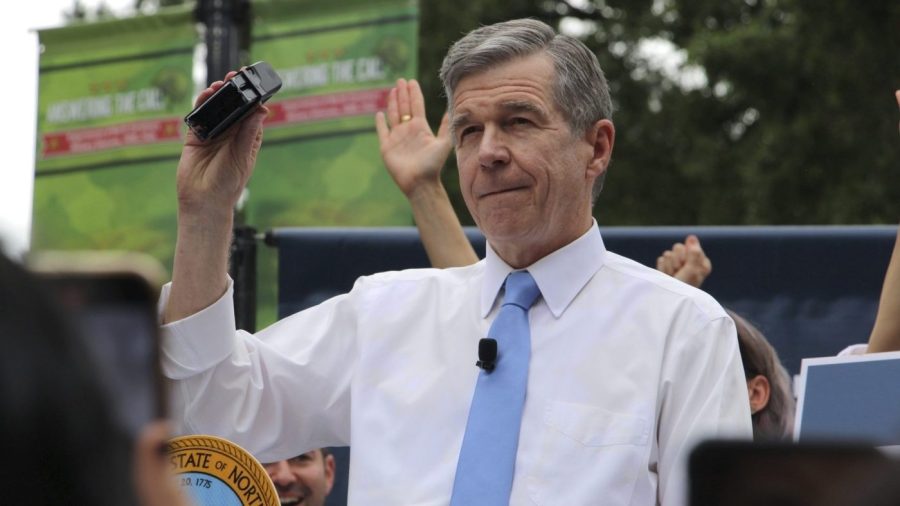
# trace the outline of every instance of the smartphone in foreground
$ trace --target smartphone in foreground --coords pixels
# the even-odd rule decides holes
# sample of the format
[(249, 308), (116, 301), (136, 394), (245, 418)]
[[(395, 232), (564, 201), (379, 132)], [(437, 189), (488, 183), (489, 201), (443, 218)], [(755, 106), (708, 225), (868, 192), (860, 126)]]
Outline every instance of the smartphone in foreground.
[(185, 117), (185, 122), (199, 139), (205, 141), (213, 138), (243, 118), (259, 105), (264, 103), (282, 87), (282, 81), (275, 71), (267, 62), (261, 61), (241, 70), (210, 97)]
[(886, 453), (864, 443), (848, 441), (820, 441), (816, 443), (805, 443), (711, 440), (699, 444), (691, 454), (689, 465), (689, 506), (747, 506), (770, 505), (813, 506), (875, 506), (900, 504), (900, 488), (896, 485), (900, 470), (900, 462), (895, 461)]
[(43, 281), (56, 301), (68, 315), (78, 337), (84, 340), (85, 346), (94, 361), (98, 377), (111, 398), (117, 422), (135, 437), (149, 421), (164, 418), (165, 404), (159, 360), (158, 325), (156, 311), (161, 267), (157, 269), (150, 259), (129, 254), (123, 255), (98, 252), (94, 253), (55, 253), (42, 255), (30, 262), (30, 267)]

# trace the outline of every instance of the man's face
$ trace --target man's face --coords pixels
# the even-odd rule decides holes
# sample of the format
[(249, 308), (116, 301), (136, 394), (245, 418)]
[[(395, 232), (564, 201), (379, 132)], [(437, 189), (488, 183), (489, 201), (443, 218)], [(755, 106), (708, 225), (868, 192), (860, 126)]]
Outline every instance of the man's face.
[(277, 490), (281, 505), (322, 506), (333, 485), (335, 464), (333, 456), (329, 455), (324, 457), (320, 450), (314, 450), (290, 459), (264, 465)]
[[(595, 144), (591, 132), (572, 132), (552, 97), (556, 70), (547, 54), (539, 53), (511, 61), (461, 79), (454, 92), (451, 121), (458, 163), (462, 195), (475, 221), (500, 256), (513, 267), (523, 267), (567, 244), (586, 232), (591, 222), (590, 192), (593, 180), (606, 169), (607, 152), (601, 165), (596, 162)], [(611, 151), (611, 140), (606, 151)]]

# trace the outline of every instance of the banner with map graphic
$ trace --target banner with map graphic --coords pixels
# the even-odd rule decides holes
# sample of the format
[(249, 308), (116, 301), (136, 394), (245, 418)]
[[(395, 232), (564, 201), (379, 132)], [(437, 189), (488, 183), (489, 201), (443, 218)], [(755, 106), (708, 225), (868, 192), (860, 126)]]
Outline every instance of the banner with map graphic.
[(374, 113), (385, 108), (387, 92), (398, 77), (415, 77), (417, 53), (417, 7), (408, 0), (283, 1), (254, 2), (255, 19), (251, 49), (252, 61), (265, 60), (273, 66), (282, 78), (283, 88), (268, 104), (271, 114), (266, 126), (264, 146), (250, 188), (251, 223), (259, 227), (286, 225), (370, 225), (411, 224), (409, 209), (401, 193), (393, 185), (381, 162), (374, 127)]
[(120, 249), (144, 251), (170, 266), (175, 238), (175, 173), (185, 128), (181, 118), (190, 110), (195, 92), (192, 80), (193, 54), (197, 38), (190, 7), (166, 8), (155, 15), (85, 24), (40, 31), (39, 95), (32, 245), (34, 249)]
[[(374, 112), (385, 109), (387, 93), (398, 77), (416, 78), (417, 58), (418, 8), (414, 0), (314, 0), (302, 2), (279, 0), (255, 2), (251, 61), (269, 61), (283, 79), (283, 89), (266, 104), (272, 112), (267, 122), (264, 142), (249, 189), (247, 221), (260, 231), (281, 226), (382, 226), (414, 224), (407, 201), (394, 184), (382, 163), (374, 123)], [(275, 254), (270, 251), (260, 251), (259, 322), (264, 324), (275, 320)]]

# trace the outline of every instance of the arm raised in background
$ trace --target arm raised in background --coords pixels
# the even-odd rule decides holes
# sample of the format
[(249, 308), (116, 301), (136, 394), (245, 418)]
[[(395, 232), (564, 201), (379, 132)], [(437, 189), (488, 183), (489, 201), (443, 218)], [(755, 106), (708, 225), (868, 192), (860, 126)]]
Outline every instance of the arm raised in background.
[[(263, 122), (268, 112), (263, 106), (214, 139), (202, 142), (188, 130), (177, 171), (178, 229), (170, 293), (164, 313), (164, 323), (180, 320), (209, 306), (223, 295), (227, 288), (227, 263), (233, 223), (233, 208), (251, 175), (262, 140)], [(225, 84), (218, 80), (199, 95), (195, 104), (200, 105)], [(231, 79), (237, 72), (229, 72), (224, 80)]]
[(891, 259), (888, 266), (881, 294), (875, 322), (869, 340), (867, 353), (891, 351), (900, 351), (900, 227), (898, 233)]
[(382, 157), (388, 171), (409, 202), (427, 254), (432, 266), (439, 268), (462, 266), (477, 262), (478, 258), (465, 235), (440, 178), (441, 170), (451, 150), (448, 120), (446, 113), (435, 136), (426, 120), (424, 98), (417, 80), (399, 79), (388, 95), (387, 112), (378, 112), (375, 119)]
[[(888, 266), (883, 286), (875, 322), (868, 344), (868, 352), (900, 351), (900, 227), (898, 233), (891, 259)], [(900, 90), (895, 90), (895, 97), (900, 107)]]

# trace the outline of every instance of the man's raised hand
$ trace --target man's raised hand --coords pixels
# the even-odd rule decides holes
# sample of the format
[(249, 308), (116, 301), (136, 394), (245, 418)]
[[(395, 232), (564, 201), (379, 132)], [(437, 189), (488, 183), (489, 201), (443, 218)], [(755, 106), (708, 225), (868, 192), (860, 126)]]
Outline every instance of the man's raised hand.
[[(262, 140), (263, 124), (269, 110), (262, 106), (213, 140), (201, 141), (189, 129), (178, 167), (177, 178), (179, 212), (194, 214), (213, 214), (230, 213), (251, 175)], [(225, 77), (225, 81), (215, 81), (196, 98), (195, 106), (204, 102), (238, 72), (231, 71)]]

